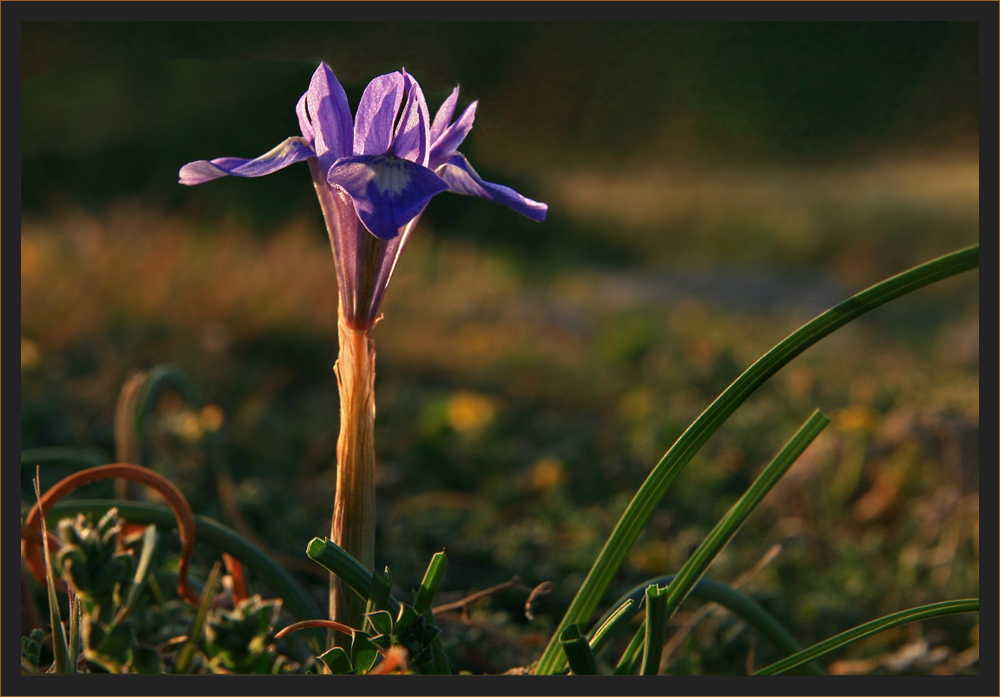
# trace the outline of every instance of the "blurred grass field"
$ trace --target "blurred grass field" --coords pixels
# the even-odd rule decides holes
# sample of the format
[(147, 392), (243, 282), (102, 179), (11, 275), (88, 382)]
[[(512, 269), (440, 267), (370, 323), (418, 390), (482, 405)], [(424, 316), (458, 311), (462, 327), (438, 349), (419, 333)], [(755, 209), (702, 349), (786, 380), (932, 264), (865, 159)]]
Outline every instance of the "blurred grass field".
[[(538, 226), (482, 201), (450, 196), (436, 198), (394, 273), (374, 336), (377, 352), (378, 566), (388, 565), (403, 592), (418, 582), (432, 553), (445, 548), (450, 562), (440, 596), (444, 602), (520, 575), (529, 586), (552, 580), (556, 589), (538, 603), (533, 622), (524, 617), (524, 594), (507, 592), (476, 603), (467, 618), (440, 617), (457, 663), (473, 672), (499, 672), (537, 657), (629, 498), (672, 442), (741, 371), (799, 325), (849, 295), (910, 266), (978, 241), (979, 157), (964, 144), (932, 149), (889, 147), (869, 156), (798, 160), (779, 157), (688, 158), (540, 162), (518, 150), (505, 160), (495, 140), (517, 99), (500, 99), (491, 137), (487, 90), (481, 90), (483, 120), (470, 138), (484, 162), (482, 172), (550, 205), (550, 219)], [(246, 523), (270, 548), (302, 559), (309, 538), (328, 533), (339, 412), (335, 380), (337, 299), (334, 265), (305, 168), (254, 181), (223, 181), (190, 191), (163, 180), (121, 197), (84, 180), (78, 200), (60, 164), (65, 148), (50, 151), (26, 149), (28, 185), (21, 228), (21, 448), (72, 446), (114, 454), (113, 419), (117, 394), (131, 373), (167, 361), (191, 377), (211, 408), (192, 413), (179, 399), (163, 398), (147, 439), (146, 461), (178, 482), (197, 513), (228, 520), (201, 448), (205, 430), (221, 430), (235, 495)], [(774, 378), (715, 435), (672, 487), (606, 598), (606, 604), (646, 578), (674, 571), (816, 406), (834, 419), (708, 573), (717, 580), (733, 583), (762, 559), (770, 560), (742, 585), (807, 645), (882, 614), (923, 603), (979, 595), (979, 274), (971, 273), (929, 287), (878, 310), (813, 347)], [(978, 674), (978, 619), (965, 615), (887, 632), (838, 653), (830, 670), (843, 673)], [(679, 612), (669, 672), (738, 674), (778, 656), (736, 617), (717, 610), (691, 627), (697, 602)], [(191, 157), (252, 154), (272, 146), (241, 133), (231, 146), (223, 129), (214, 132)], [(52, 106), (55, 96), (27, 81), (28, 106)], [(188, 159), (158, 153), (153, 167), (169, 174)], [(100, 161), (102, 131), (94, 126), (84, 160)], [(325, 581), (298, 566), (295, 571), (323, 599)], [(274, 131), (282, 138), (294, 123), (289, 109)], [(56, 70), (38, 80), (67, 80)]]

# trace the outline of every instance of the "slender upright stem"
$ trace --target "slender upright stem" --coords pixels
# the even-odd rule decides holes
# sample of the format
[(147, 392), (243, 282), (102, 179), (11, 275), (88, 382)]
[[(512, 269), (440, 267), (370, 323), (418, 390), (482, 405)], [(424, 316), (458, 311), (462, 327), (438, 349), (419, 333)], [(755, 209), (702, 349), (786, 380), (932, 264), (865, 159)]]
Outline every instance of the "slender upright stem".
[[(375, 457), (373, 432), (375, 413), (374, 391), (375, 355), (373, 344), (365, 331), (348, 327), (341, 309), (338, 325), (340, 350), (335, 369), (340, 394), (341, 412), (340, 433), (337, 446), (337, 481), (331, 532), (331, 539), (359, 561), (368, 571), (372, 570), (374, 562), (375, 497), (374, 476)], [(335, 576), (330, 577), (330, 619), (360, 629), (362, 625), (365, 602)]]

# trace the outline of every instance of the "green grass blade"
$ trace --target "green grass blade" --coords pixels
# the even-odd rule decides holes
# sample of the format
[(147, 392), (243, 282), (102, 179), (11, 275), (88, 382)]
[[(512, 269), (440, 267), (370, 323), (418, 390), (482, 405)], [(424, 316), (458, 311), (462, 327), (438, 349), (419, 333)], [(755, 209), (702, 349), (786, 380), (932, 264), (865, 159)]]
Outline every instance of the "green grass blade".
[(73, 668), (71, 672), (77, 672), (77, 668), (81, 647), (81, 634), (82, 604), (79, 598), (71, 589), (69, 592), (69, 611), (70, 615), (69, 624), (69, 636), (67, 650), (67, 665)]
[(573, 673), (579, 675), (598, 675), (596, 660), (586, 637), (581, 633), (579, 625), (573, 624), (563, 630), (560, 636), (560, 643), (567, 656), (570, 668)]
[(574, 623), (586, 623), (596, 609), (608, 586), (670, 485), (702, 446), (742, 403), (780, 369), (808, 348), (847, 323), (888, 302), (940, 280), (979, 267), (979, 245), (940, 257), (885, 280), (847, 299), (804, 325), (778, 344), (745, 371), (705, 410), (677, 440), (651, 472), (626, 509), (566, 612), (535, 669), (535, 674), (546, 675), (558, 673), (567, 663), (558, 638), (564, 628)]
[(201, 601), (196, 614), (192, 621), (187, 637), (178, 655), (175, 665), (175, 673), (182, 674), (188, 672), (192, 666), (195, 653), (200, 638), (204, 629), (208, 614), (215, 599), (217, 589), (222, 576), (222, 562), (216, 561), (203, 588)]
[[(69, 650), (65, 628), (63, 624), (57, 596), (54, 571), (49, 544), (47, 523), (42, 515), (41, 529), (46, 576), (46, 582), (48, 598), (55, 671), (57, 673), (74, 673), (76, 666), (69, 666)], [(33, 482), (36, 498), (41, 504), (41, 496), (39, 483), (40, 475), (37, 471)]]
[(666, 631), (666, 624), (669, 618), (667, 612), (668, 587), (661, 588), (652, 584), (645, 589), (646, 611), (643, 658), (641, 675), (658, 675)]
[(886, 630), (910, 623), (948, 615), (979, 611), (979, 598), (934, 603), (891, 614), (848, 630), (755, 672), (753, 675), (778, 675), (809, 661), (813, 660), (844, 646)]
[(667, 593), (665, 622), (669, 620), (700, 578), (704, 575), (711, 564), (728, 544), (745, 522), (748, 516), (803, 452), (829, 423), (829, 418), (817, 409), (785, 445), (756, 479), (747, 491), (722, 518), (678, 572)]
[(617, 630), (618, 626), (623, 624), (632, 616), (625, 614), (634, 603), (633, 599), (627, 599), (605, 619), (600, 622), (589, 641), (591, 648), (596, 651), (601, 646), (606, 635)]
[[(257, 547), (229, 528), (208, 517), (195, 515), (198, 542), (235, 557), (283, 600), (283, 605), (297, 620), (320, 619), (324, 616), (307, 592), (287, 571)], [(130, 522), (147, 525), (154, 524), (164, 529), (171, 529), (177, 525), (173, 511), (168, 507), (152, 503), (82, 499), (57, 502), (46, 514), (46, 518), (59, 519), (73, 516), (78, 513), (91, 514), (100, 514), (113, 507), (118, 508), (121, 517)]]
[(158, 541), (158, 537), (155, 525), (149, 525), (143, 535), (143, 545), (132, 583), (127, 595), (125, 602), (120, 608), (114, 619), (113, 624), (117, 624), (125, 620), (135, 606), (145, 585), (153, 555)]
[(433, 598), (442, 579), (447, 566), (447, 559), (443, 551), (434, 554), (429, 564), (415, 599), (413, 607), (418, 614), (423, 614), (431, 608)]

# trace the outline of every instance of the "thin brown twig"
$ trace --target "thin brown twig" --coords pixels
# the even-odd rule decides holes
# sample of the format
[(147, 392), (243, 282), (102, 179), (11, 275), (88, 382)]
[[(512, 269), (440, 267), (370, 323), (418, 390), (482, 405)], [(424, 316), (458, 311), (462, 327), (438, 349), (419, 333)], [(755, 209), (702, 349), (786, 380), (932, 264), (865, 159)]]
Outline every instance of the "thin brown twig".
[(468, 606), (480, 599), (509, 589), (530, 590), (527, 586), (523, 584), (522, 579), (518, 576), (514, 576), (510, 580), (478, 592), (473, 593), (457, 601), (440, 605), (433, 608), (432, 611), (435, 615), (452, 611), (459, 610), (465, 611)]

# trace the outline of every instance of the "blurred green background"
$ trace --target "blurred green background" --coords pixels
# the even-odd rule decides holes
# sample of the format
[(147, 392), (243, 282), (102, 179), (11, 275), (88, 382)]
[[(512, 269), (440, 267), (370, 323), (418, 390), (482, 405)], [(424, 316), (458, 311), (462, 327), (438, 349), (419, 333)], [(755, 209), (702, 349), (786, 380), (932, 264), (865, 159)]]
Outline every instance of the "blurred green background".
[[(431, 553), (445, 547), (451, 561), (443, 592), (455, 596), (521, 575), (528, 584), (557, 583), (530, 623), (523, 615), (524, 596), (508, 592), (476, 606), (469, 621), (447, 624), (445, 634), (464, 668), (493, 673), (536, 657), (626, 502), (667, 447), (738, 373), (802, 322), (855, 291), (923, 260), (978, 241), (978, 26), (974, 23), (626, 23), (29, 22), (22, 24), (21, 447), (75, 446), (113, 455), (113, 404), (130, 373), (168, 361), (192, 377), (212, 407), (198, 414), (165, 398), (146, 447), (147, 462), (176, 478), (197, 512), (225, 519), (202, 447), (204, 433), (221, 428), (230, 475), (245, 523), (268, 545), (300, 560), (307, 540), (328, 530), (337, 424), (334, 266), (306, 167), (293, 167), (261, 180), (226, 179), (190, 189), (176, 184), (178, 167), (201, 158), (259, 155), (298, 130), (293, 108), (320, 59), (332, 66), (354, 106), (370, 78), (403, 66), (419, 80), (433, 109), (460, 83), (460, 107), (479, 98), (476, 126), (462, 149), (483, 176), (550, 204), (549, 220), (539, 225), (482, 200), (448, 195), (433, 200), (388, 289), (382, 323), (372, 332), (378, 351), (379, 558), (404, 590), (417, 582)], [(881, 309), (809, 351), (743, 407), (689, 466), (634, 550), (614, 591), (674, 570), (815, 406), (835, 419), (709, 574), (732, 583), (778, 543), (782, 551), (745, 585), (807, 643), (904, 606), (978, 594), (978, 274), (966, 274)], [(840, 672), (978, 672), (978, 626), (973, 616), (885, 634), (838, 657)], [(774, 656), (734, 617), (718, 611), (677, 637), (670, 671), (737, 674)], [(323, 583), (303, 566), (300, 572), (322, 598)]]

